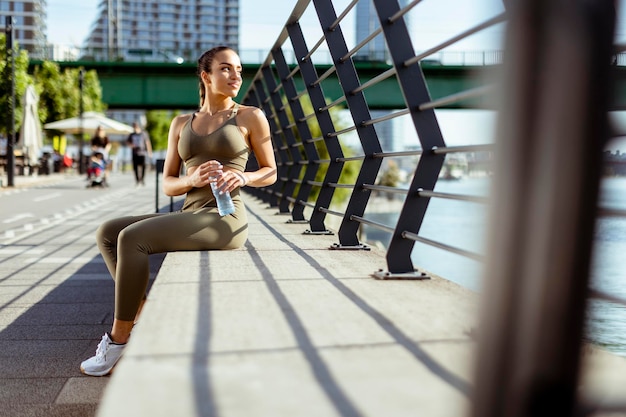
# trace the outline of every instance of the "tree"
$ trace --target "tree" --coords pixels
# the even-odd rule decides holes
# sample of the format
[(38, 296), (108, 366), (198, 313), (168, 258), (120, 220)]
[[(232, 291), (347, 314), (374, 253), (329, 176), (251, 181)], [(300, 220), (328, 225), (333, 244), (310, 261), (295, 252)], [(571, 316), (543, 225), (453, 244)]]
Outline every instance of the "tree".
[[(46, 123), (79, 115), (80, 107), (79, 68), (67, 68), (62, 71), (57, 63), (49, 61), (43, 61), (41, 65), (35, 68), (33, 77), (39, 97), (39, 113), (41, 122)], [(94, 111), (103, 112), (107, 106), (102, 102), (102, 91), (96, 70), (88, 70), (84, 74), (82, 97), (83, 103), (83, 111)]]
[[(11, 130), (12, 126), (12, 122), (10, 119), (10, 111), (12, 91), (11, 74), (11, 66), (8, 58), (6, 46), (6, 35), (0, 34), (0, 72), (1, 76), (0, 83), (0, 116), (0, 133), (8, 134)], [(14, 108), (15, 116), (15, 128), (18, 132), (21, 126), (23, 108), (22, 99), (28, 85), (32, 83), (31, 78), (28, 74), (28, 55), (26, 51), (14, 47), (17, 53), (14, 56), (15, 78), (16, 91)]]
[[(27, 51), (16, 48), (17, 52), (14, 57), (15, 67), (16, 97), (15, 108), (15, 127), (17, 132), (21, 128), (23, 107), (22, 99), (28, 85), (34, 84), (39, 97), (39, 116), (41, 124), (78, 115), (80, 106), (80, 93), (78, 84), (79, 68), (67, 68), (62, 72), (58, 64), (50, 61), (43, 61), (41, 65), (36, 68), (32, 76), (28, 74), (29, 60)], [(0, 114), (6, 117), (0, 116), (0, 133), (7, 134), (11, 128), (10, 112), (11, 86), (11, 72), (6, 47), (6, 38), (5, 34), (0, 34), (0, 72), (2, 76), (0, 80)], [(96, 70), (90, 70), (85, 73), (83, 87), (83, 99), (84, 111), (104, 111), (107, 107), (102, 101), (102, 91)]]
[[(390, 187), (398, 187), (399, 183), (401, 179), (401, 173), (398, 165), (396, 161), (392, 160), (388, 160), (387, 169), (383, 170), (381, 177), (380, 175), (379, 185)], [(387, 193), (387, 197), (390, 201), (394, 199), (394, 193)]]
[(155, 150), (163, 150), (167, 149), (169, 128), (173, 118), (177, 116), (180, 112), (176, 111), (173, 112), (168, 110), (151, 110), (146, 113), (146, 117), (147, 121), (146, 130), (150, 137), (153, 149)]
[[(359, 171), (361, 167), (361, 161), (345, 162), (338, 182), (344, 184), (354, 184), (358, 176)], [(331, 107), (329, 111), (335, 130), (340, 130), (345, 128), (345, 122), (342, 122), (339, 114), (342, 109), (339, 107)], [(351, 190), (339, 188), (334, 191), (333, 198), (333, 203), (340, 205), (348, 199), (351, 193)], [(308, 118), (307, 123), (313, 139), (322, 136), (321, 129), (316, 118)], [(326, 146), (323, 141), (316, 141), (315, 144), (320, 160), (328, 160), (330, 157)], [(309, 114), (313, 113), (313, 107), (308, 96), (303, 96), (300, 101), (304, 114)], [(315, 178), (315, 182), (322, 182), (324, 179), (328, 170), (328, 164), (321, 164)], [(320, 191), (319, 187), (313, 187), (309, 196), (309, 201), (315, 201)], [(345, 157), (353, 156), (353, 150), (348, 147), (342, 146), (342, 150)], [(285, 106), (289, 120), (293, 124), (294, 118), (289, 106)], [(293, 132), (297, 136), (297, 141), (302, 141), (297, 130)], [(301, 170), (299, 177), (300, 180), (304, 175), (304, 170)], [(303, 149), (301, 150), (303, 159), (307, 159)], [(297, 195), (299, 187), (296, 187), (294, 195)]]

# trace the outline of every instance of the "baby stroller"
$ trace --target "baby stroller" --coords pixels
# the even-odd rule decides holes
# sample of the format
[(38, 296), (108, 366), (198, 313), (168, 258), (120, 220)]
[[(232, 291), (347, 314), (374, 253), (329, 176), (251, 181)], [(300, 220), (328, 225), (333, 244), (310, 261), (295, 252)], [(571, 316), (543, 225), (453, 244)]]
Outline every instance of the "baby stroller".
[(94, 187), (107, 187), (105, 171), (106, 167), (106, 163), (104, 160), (103, 154), (97, 151), (90, 159), (90, 164), (87, 170), (87, 182), (88, 180), (87, 188)]

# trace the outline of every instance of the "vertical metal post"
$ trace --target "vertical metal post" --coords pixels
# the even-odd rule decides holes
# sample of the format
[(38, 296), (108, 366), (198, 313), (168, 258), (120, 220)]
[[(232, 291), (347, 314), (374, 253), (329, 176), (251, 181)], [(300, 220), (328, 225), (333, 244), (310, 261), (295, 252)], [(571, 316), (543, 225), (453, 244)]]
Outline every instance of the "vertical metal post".
[[(265, 111), (262, 101), (259, 97), (259, 93), (256, 88), (263, 88), (258, 86), (261, 84), (255, 80), (244, 100), (243, 104), (250, 105), (263, 109)], [(258, 198), (265, 202), (270, 202), (270, 197), (272, 193), (272, 186), (260, 188), (254, 187), (246, 187), (246, 192), (256, 196)], [(247, 170), (257, 170), (259, 165), (254, 153), (250, 153), (246, 169)], [(272, 143), (274, 147), (273, 135), (272, 137)], [(275, 147), (273, 148), (275, 155), (276, 153)]]
[(330, 52), (336, 67), (336, 72), (345, 96), (365, 156), (338, 233), (341, 248), (363, 248), (358, 239), (359, 223), (351, 217), (356, 216), (361, 217), (364, 213), (372, 191), (364, 188), (362, 184), (374, 184), (382, 162), (382, 158), (374, 158), (373, 154), (383, 152), (377, 134), (373, 125), (364, 125), (371, 117), (363, 91), (353, 92), (361, 84), (352, 59), (341, 60), (349, 52), (340, 25), (331, 30), (330, 28), (337, 18), (332, 2), (328, 0), (313, 0)]
[(472, 415), (478, 417), (537, 417), (582, 415), (577, 402), (585, 311), (604, 144), (609, 134), (607, 114), (611, 97), (611, 74), (610, 61), (613, 50), (615, 7), (613, 0), (583, 1), (540, 0), (521, 0), (509, 3), (510, 20), (507, 29), (505, 68), (497, 133), (497, 162), (491, 213), (487, 268), (483, 293), (484, 307), (481, 323), (475, 397)]
[[(305, 115), (299, 100), (297, 98), (298, 94), (296, 86), (293, 78), (288, 78), (290, 71), (284, 55), (282, 49), (279, 49), (273, 54), (276, 65), (277, 71), (282, 81), (284, 90), (295, 121), (296, 128), (300, 135), (301, 144), (307, 160), (300, 162), (306, 165), (305, 170), (292, 211), (292, 221), (297, 222), (304, 222), (304, 207), (312, 187), (310, 183), (314, 180), (320, 164), (314, 162), (319, 159), (319, 155), (315, 146), (311, 141), (312, 137), (310, 130), (305, 119)], [(296, 23), (288, 27), (289, 35), (300, 30), (299, 24)], [(298, 149), (294, 148), (293, 152), (294, 156), (299, 155)]]
[[(287, 115), (284, 109), (281, 95), (274, 77), (275, 77), (271, 67), (267, 66), (262, 69), (262, 71), (267, 89), (270, 93), (270, 99), (274, 109), (275, 118), (279, 124), (277, 134), (279, 132), (284, 139), (281, 143), (277, 150), (281, 157), (282, 164), (279, 166), (278, 173), (279, 180), (282, 184), (281, 197), (279, 201), (279, 213), (289, 213), (289, 201), (287, 197), (291, 197), (294, 192), (296, 183), (292, 180), (299, 177), (299, 172), (301, 168), (299, 162), (301, 158), (297, 150), (294, 153), (292, 146), (295, 142), (295, 138), (292, 130), (288, 126), (290, 123)], [(275, 55), (277, 51), (271, 53)]]
[(419, 111), (419, 105), (431, 100), (424, 75), (418, 63), (410, 66), (403, 65), (405, 61), (415, 56), (406, 24), (403, 17), (391, 23), (390, 18), (400, 10), (399, 1), (374, 0), (375, 6), (389, 50), (407, 106), (411, 111), (411, 115), (423, 152), (415, 171), (404, 205), (400, 213), (386, 256), (389, 272), (397, 274), (414, 274), (414, 269), (411, 257), (415, 242), (402, 236), (406, 232), (417, 234), (421, 227), (430, 199), (418, 196), (418, 189), (433, 190), (446, 156), (433, 154), (431, 149), (446, 147), (445, 142), (433, 109)]
[(10, 119), (10, 130), (7, 136), (7, 185), (11, 187), (14, 186), (15, 162), (14, 148), (15, 138), (15, 115), (16, 93), (15, 75), (14, 42), (14, 33), (13, 16), (6, 16), (6, 49), (9, 56), (11, 84), (11, 93), (9, 117)]
[(80, 124), (79, 133), (79, 173), (84, 175), (85, 171), (85, 164), (83, 150), (83, 140), (84, 142), (83, 133), (83, 111), (84, 113), (83, 105), (84, 107), (83, 96), (84, 72), (83, 68), (80, 68), (79, 73), (79, 126)]
[(260, 106), (263, 110), (268, 118), (270, 126), (274, 151), (277, 158), (278, 180), (276, 183), (271, 186), (270, 195), (268, 201), (271, 207), (274, 207), (278, 205), (278, 198), (283, 185), (281, 175), (284, 171), (287, 161), (286, 156), (281, 149), (282, 145), (279, 139), (279, 128), (275, 121), (275, 117), (270, 117), (273, 113), (269, 98), (260, 79), (255, 82), (255, 89), (259, 102)]
[(289, 34), (297, 60), (298, 59), (303, 81), (305, 85), (324, 139), (324, 143), (331, 159), (319, 194), (313, 212), (309, 221), (310, 230), (305, 233), (316, 234), (332, 234), (326, 228), (324, 223), (326, 214), (321, 208), (328, 208), (332, 199), (335, 189), (326, 184), (338, 182), (345, 163), (337, 159), (343, 157), (343, 152), (337, 138), (329, 135), (336, 130), (329, 112), (326, 108), (326, 101), (321, 84), (316, 82), (319, 78), (315, 67), (311, 59), (303, 59), (309, 52), (299, 23), (288, 26)]
[(165, 160), (163, 159), (157, 159), (156, 162), (155, 188), (155, 213), (159, 213), (159, 193), (160, 189), (159, 178), (163, 172), (164, 168), (164, 164)]

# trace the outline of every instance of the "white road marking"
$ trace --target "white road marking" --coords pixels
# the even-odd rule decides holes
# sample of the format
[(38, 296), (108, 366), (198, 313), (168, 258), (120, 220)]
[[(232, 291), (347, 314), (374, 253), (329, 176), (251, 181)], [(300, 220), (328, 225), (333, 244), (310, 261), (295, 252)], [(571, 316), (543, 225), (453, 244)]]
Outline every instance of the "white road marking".
[(57, 198), (62, 196), (62, 194), (58, 192), (56, 193), (49, 194), (42, 196), (38, 197), (33, 199), (34, 202), (39, 202), (51, 199)]
[(101, 258), (87, 257), (78, 257), (74, 258), (70, 257), (36, 257), (34, 258), (26, 258), (22, 261), (26, 264), (31, 264), (35, 263), (40, 264), (77, 264), (81, 265), (89, 263), (105, 263)]
[(32, 213), (21, 213), (23, 214), (19, 214), (12, 217), (6, 218), (8, 219), (3, 220), (3, 223), (12, 223), (26, 218), (30, 218), (35, 217)]
[(39, 255), (45, 253), (45, 250), (40, 248), (23, 250), (25, 249), (7, 248), (0, 248), (0, 256), (5, 255), (14, 255), (18, 254), (25, 255)]

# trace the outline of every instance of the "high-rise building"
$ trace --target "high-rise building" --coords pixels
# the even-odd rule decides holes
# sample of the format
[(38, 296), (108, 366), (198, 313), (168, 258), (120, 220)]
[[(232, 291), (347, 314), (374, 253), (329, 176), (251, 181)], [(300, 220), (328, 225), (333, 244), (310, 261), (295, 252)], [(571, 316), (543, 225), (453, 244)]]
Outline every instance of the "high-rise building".
[(205, 50), (217, 45), (224, 45), (237, 49), (239, 42), (239, 0), (101, 0), (99, 4), (99, 16), (92, 26), (91, 32), (85, 43), (85, 54), (97, 59), (135, 61), (167, 61), (194, 60)]
[(6, 17), (13, 16), (14, 38), (20, 49), (28, 50), (30, 58), (39, 58), (43, 56), (46, 48), (46, 0), (0, 0), (0, 25), (4, 28), (6, 24)]
[[(372, 0), (362, 0), (356, 4), (356, 42), (360, 43), (381, 26), (374, 4)], [(403, 146), (401, 133), (403, 120), (391, 120), (379, 123), (375, 125), (376, 131), (383, 150), (389, 152), (402, 150)], [(385, 61), (389, 58), (385, 43), (384, 35), (380, 33), (366, 44), (364, 47), (355, 54), (355, 59), (359, 60), (378, 61)], [(371, 111), (371, 117), (376, 118), (381, 117), (386, 115), (390, 112), (386, 110)], [(399, 4), (402, 9), (408, 4), (408, 0), (400, 0)], [(409, 14), (405, 14), (403, 18), (410, 29)]]
[[(356, 40), (358, 44), (380, 27), (379, 20), (372, 0), (362, 0), (357, 3), (356, 8)], [(385, 46), (385, 41), (382, 32), (373, 39), (359, 51), (354, 55), (358, 59), (363, 59), (375, 61), (385, 61), (388, 57)], [(399, 0), (400, 7), (403, 8), (408, 4), (408, 0)], [(410, 27), (409, 14), (405, 14), (404, 17), (407, 26)]]

